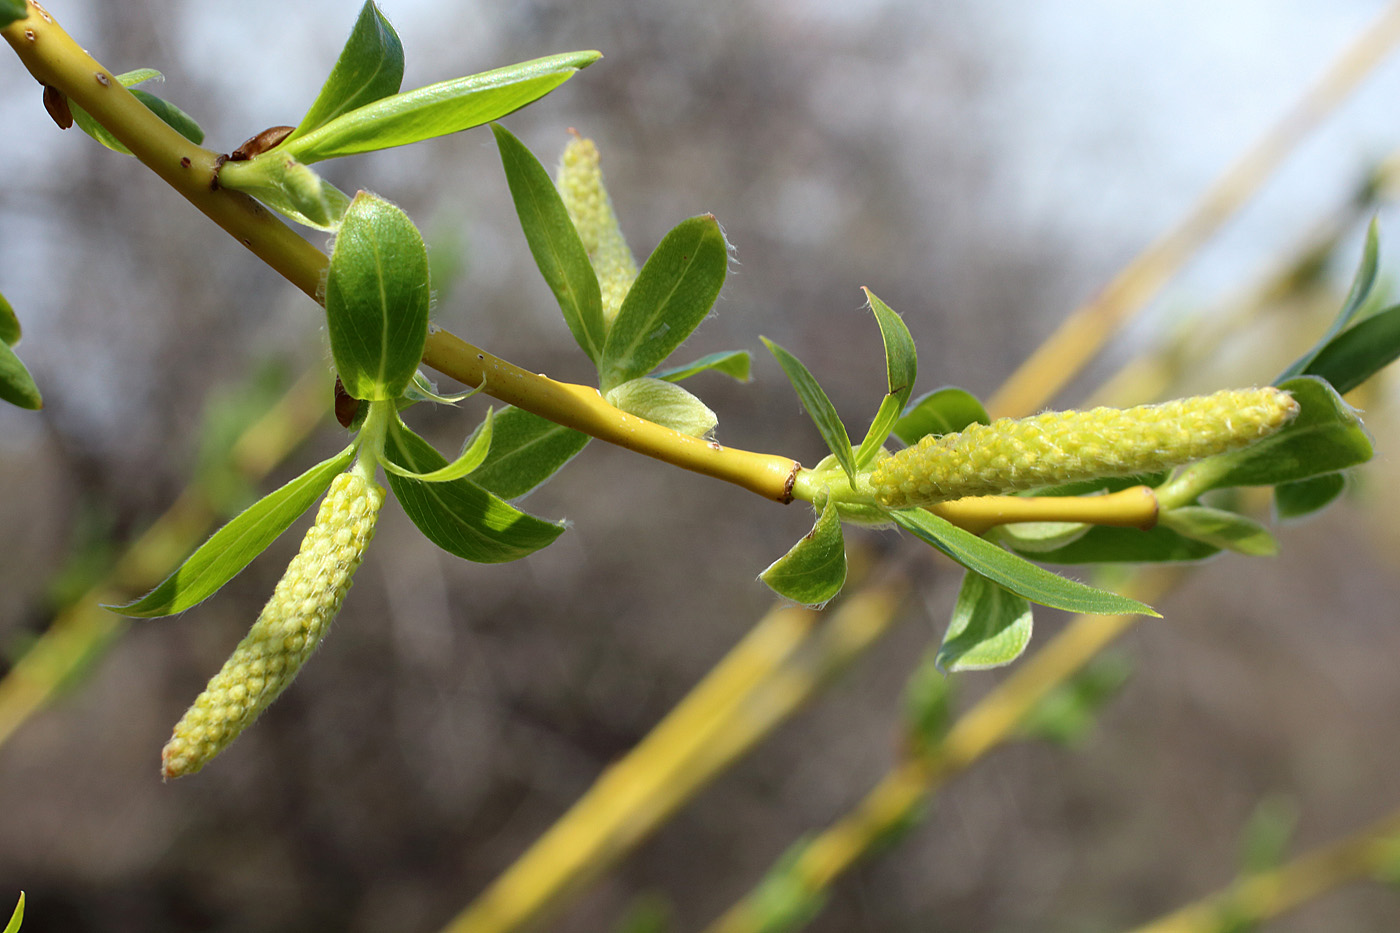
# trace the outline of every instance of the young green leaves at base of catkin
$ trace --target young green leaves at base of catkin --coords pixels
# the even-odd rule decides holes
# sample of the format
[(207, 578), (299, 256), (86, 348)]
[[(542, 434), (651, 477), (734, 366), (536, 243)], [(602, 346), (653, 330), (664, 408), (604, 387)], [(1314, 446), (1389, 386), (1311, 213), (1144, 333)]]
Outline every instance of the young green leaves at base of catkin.
[(251, 630), (178, 723), (162, 752), (162, 775), (168, 779), (195, 773), (239, 735), (292, 681), (319, 644), (339, 610), (371, 538), (386, 493), (357, 470), (337, 475), (297, 553)]
[(1052, 412), (1023, 419), (1000, 419), (990, 425), (972, 424), (959, 433), (924, 437), (919, 443), (880, 462), (870, 477), (879, 504), (889, 509), (910, 509), (968, 496), (991, 495), (1107, 477), (1153, 473), (1245, 447), (1279, 430), (1297, 415), (1298, 405), (1287, 392), (1270, 388), (1223, 391), (1212, 395), (1123, 410), (1103, 408), (1080, 412)]

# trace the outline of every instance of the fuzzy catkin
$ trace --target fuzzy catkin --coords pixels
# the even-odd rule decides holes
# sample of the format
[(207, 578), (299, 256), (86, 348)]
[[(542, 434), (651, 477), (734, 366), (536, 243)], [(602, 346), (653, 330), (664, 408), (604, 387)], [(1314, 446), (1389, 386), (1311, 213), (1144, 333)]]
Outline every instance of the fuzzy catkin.
[(931, 435), (880, 462), (870, 478), (879, 504), (892, 509), (914, 508), (968, 496), (989, 495), (1098, 478), (1156, 472), (1247, 446), (1281, 428), (1297, 415), (1299, 404), (1286, 392), (1270, 387), (1261, 389), (1229, 390), (1210, 395), (1127, 409), (1098, 408), (1089, 411), (1049, 412), (1023, 419), (1001, 418), (990, 425), (972, 424), (961, 432), (938, 436)]
[(383, 488), (352, 472), (337, 475), (299, 549), (253, 627), (175, 727), (173, 735), (162, 751), (162, 773), (166, 779), (192, 774), (221, 752), (289, 685), (320, 642), (339, 609), (371, 537), (385, 494)]
[(566, 147), (562, 156), (556, 184), (596, 273), (601, 290), (604, 320), (610, 322), (615, 318), (638, 273), (636, 262), (623, 236), (603, 181), (599, 151), (592, 140), (575, 136)]

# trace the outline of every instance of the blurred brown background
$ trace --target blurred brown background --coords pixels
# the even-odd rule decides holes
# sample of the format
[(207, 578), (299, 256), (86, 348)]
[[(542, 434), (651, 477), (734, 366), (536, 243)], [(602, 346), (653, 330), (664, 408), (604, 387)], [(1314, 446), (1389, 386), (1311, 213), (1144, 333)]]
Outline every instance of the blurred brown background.
[[(719, 413), (721, 442), (819, 460), (821, 443), (757, 336), (768, 335), (803, 358), (853, 424), (870, 416), (883, 390), (879, 336), (857, 289), (865, 284), (903, 314), (921, 349), (921, 390), (952, 382), (986, 396), (1067, 312), (1173, 221), (1383, 7), (1378, 2), (965, 4), (912, 0), (466, 3), (384, 0), (406, 46), (408, 87), (570, 48), (601, 48), (606, 58), (506, 124), (550, 164), (573, 127), (598, 141), (617, 210), (638, 259), (681, 217), (713, 211), (738, 253), (716, 313), (676, 358), (736, 347), (755, 350), (755, 381), (743, 387), (711, 375), (690, 384)], [(215, 598), (181, 617), (135, 624), (70, 692), (0, 747), (0, 912), (19, 887), (30, 893), (26, 931), (437, 931), (684, 694), (771, 604), (755, 575), (809, 528), (810, 515), (595, 443), (526, 505), (574, 526), (555, 546), (521, 563), (482, 568), (436, 552), (392, 504), (333, 635), (296, 684), (233, 749), (197, 778), (161, 785), (156, 758), (172, 724), (254, 618), (297, 542), (291, 533)], [(1022, 742), (997, 753), (939, 797), (921, 829), (842, 883), (813, 930), (1099, 931), (1134, 925), (1231, 879), (1240, 827), (1265, 795), (1296, 800), (1303, 846), (1341, 835), (1400, 803), (1400, 636), (1391, 478), (1399, 434), (1383, 392), (1370, 399), (1381, 453), (1347, 504), (1284, 533), (1281, 557), (1209, 561), (1123, 644), (1137, 672), (1081, 749)], [(8, 53), (0, 56), (0, 285), (27, 329), (21, 352), (46, 395), (42, 414), (0, 410), (0, 643), (12, 659), (52, 618), (54, 578), (89, 539), (130, 542), (190, 479), (207, 405), (271, 358), (293, 373), (328, 363), (315, 307), (135, 164), (49, 122), (31, 79)], [(919, 606), (835, 688), (706, 793), (551, 928), (609, 930), (637, 895), (658, 890), (673, 901), (679, 930), (697, 929), (750, 887), (783, 849), (852, 806), (892, 760), (902, 684), (925, 644), (940, 637), (958, 578), (946, 564), (918, 560)], [(196, 117), (220, 152), (271, 124), (295, 123), (332, 63), (359, 7), (353, 2), (211, 4), (162, 0), (61, 4), (51, 12), (107, 66), (164, 70), (163, 94)], [(590, 378), (519, 235), (489, 133), (476, 132), (324, 167), (341, 188), (373, 188), (413, 214), (445, 269), (435, 320), (507, 359), (571, 382)], [(1201, 314), (1225, 314), (1400, 143), (1394, 108), (1400, 71), (1390, 62), (1317, 133), (1095, 370), (1100, 377)], [(1325, 320), (1297, 302), (1214, 359), (1191, 388), (1264, 382)], [(1358, 885), (1270, 926), (1280, 931), (1400, 929), (1400, 896)], [(473, 399), (467, 413), (414, 411), (411, 422), (451, 449), (484, 408)], [(268, 490), (345, 443), (328, 425), (262, 486)], [(1359, 227), (1346, 234), (1327, 281), (1342, 288), (1359, 253)], [(914, 553), (889, 532), (859, 535), (875, 549)], [(960, 677), (965, 699), (1000, 676)], [(1055, 612), (1040, 612), (1038, 640), (1061, 627)]]

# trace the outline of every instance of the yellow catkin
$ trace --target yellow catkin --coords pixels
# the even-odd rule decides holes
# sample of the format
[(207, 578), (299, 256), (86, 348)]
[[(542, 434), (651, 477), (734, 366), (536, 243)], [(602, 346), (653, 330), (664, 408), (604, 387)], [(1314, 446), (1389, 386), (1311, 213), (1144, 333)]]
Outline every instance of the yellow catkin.
[(1280, 429), (1297, 415), (1299, 405), (1287, 392), (1270, 388), (1229, 391), (1129, 409), (1098, 408), (1088, 411), (1050, 412), (1023, 419), (1000, 419), (989, 425), (974, 424), (958, 433), (922, 438), (918, 443), (881, 461), (870, 477), (879, 504), (890, 509), (914, 508), (967, 496), (990, 495), (1099, 478), (1156, 472), (1246, 446)]
[(176, 726), (162, 753), (162, 774), (167, 779), (195, 773), (222, 751), (289, 685), (320, 642), (339, 609), (371, 537), (385, 494), (382, 488), (353, 472), (337, 475), (299, 549), (251, 630)]
[(557, 183), (563, 201), (585, 247), (600, 284), (604, 318), (609, 323), (613, 320), (638, 274), (636, 262), (623, 236), (603, 181), (598, 149), (592, 140), (576, 136), (566, 147), (561, 159)]

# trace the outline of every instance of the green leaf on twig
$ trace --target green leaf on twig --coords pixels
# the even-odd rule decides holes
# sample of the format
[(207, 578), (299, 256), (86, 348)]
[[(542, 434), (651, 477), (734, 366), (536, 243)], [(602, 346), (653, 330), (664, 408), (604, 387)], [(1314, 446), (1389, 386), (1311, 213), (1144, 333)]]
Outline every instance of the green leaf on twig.
[(597, 51), (580, 51), (545, 57), (380, 98), (335, 117), (314, 129), (283, 142), (274, 152), (292, 156), (304, 164), (409, 144), (483, 125), (537, 100), (601, 57)]
[[(1219, 552), (1218, 547), (1185, 537), (1162, 525), (1146, 530), (1105, 526), (1092, 526), (1083, 534), (1054, 549), (1031, 551), (1035, 560), (1055, 564), (1134, 563), (1178, 562), (1202, 560)], [(1018, 543), (1014, 537), (998, 536), (1014, 549)]]
[(721, 351), (706, 355), (688, 364), (659, 371), (656, 377), (670, 382), (679, 382), (705, 371), (717, 371), (740, 382), (750, 381), (751, 357), (749, 351)]
[(1292, 519), (1299, 518), (1324, 508), (1342, 494), (1347, 484), (1345, 473), (1326, 474), (1295, 482), (1278, 484), (1274, 491), (1276, 509), (1279, 519)]
[(787, 375), (803, 406), (811, 417), (823, 439), (849, 479), (853, 484), (856, 469), (854, 455), (846, 428), (826, 394), (809, 370), (793, 355), (777, 344), (765, 337), (760, 337)]
[(641, 268), (609, 329), (599, 364), (600, 390), (605, 393), (619, 385), (649, 373), (686, 340), (712, 308), (727, 275), (728, 246), (713, 215), (704, 215), (683, 220), (664, 237)]
[(446, 482), (462, 478), (472, 473), (484, 461), (491, 446), (493, 429), (493, 413), (489, 408), (484, 422), (465, 444), (461, 453), (456, 460), (443, 467), (426, 472), (415, 472), (387, 459), (380, 460), (386, 471), (404, 478), (425, 483)]
[(325, 288), (325, 304), (331, 348), (341, 382), (349, 395), (360, 400), (388, 400), (397, 398), (412, 380), (426, 344), (429, 308), (428, 264), (426, 248), (415, 226), (403, 211), (375, 195), (360, 191), (347, 210), (331, 256)]
[(1278, 553), (1278, 542), (1266, 527), (1253, 519), (1227, 510), (1203, 506), (1186, 506), (1163, 511), (1159, 518), (1160, 524), (1184, 536), (1219, 548), (1231, 550), (1253, 556), (1272, 556)]
[(1324, 377), (1340, 394), (1351, 391), (1400, 356), (1400, 306), (1394, 306), (1367, 318), (1326, 343), (1306, 366), (1304, 374)]
[(0, 341), (0, 399), (24, 409), (37, 410), (42, 407), (42, 398), (39, 389), (25, 366), (7, 343)]
[(1375, 286), (1378, 271), (1379, 234), (1377, 221), (1373, 220), (1368, 229), (1362, 259), (1342, 308), (1327, 331), (1317, 343), (1282, 372), (1273, 384), (1281, 387), (1284, 382), (1297, 376), (1310, 372), (1309, 367), (1322, 351), (1337, 337), (1341, 334), (1365, 306)]
[(991, 420), (981, 402), (966, 390), (954, 387), (944, 387), (925, 394), (911, 404), (893, 428), (894, 434), (907, 445), (912, 445), (925, 436), (931, 434), (941, 435), (961, 431), (971, 423), (990, 424)]
[(22, 335), (22, 329), (18, 318), (9, 302), (0, 293), (0, 343), (12, 346), (20, 340)]
[(1036, 603), (1075, 612), (1099, 614), (1140, 614), (1158, 616), (1151, 608), (1135, 600), (1061, 577), (1003, 549), (925, 510), (913, 509), (889, 512), (890, 516), (898, 525), (936, 548), (967, 568), (981, 574), (1001, 586)]
[(535, 156), (515, 137), (498, 124), (493, 129), (514, 204), (529, 248), (543, 277), (555, 295), (566, 323), (579, 346), (597, 366), (601, 359), (606, 338), (600, 287), (584, 246), (553, 181)]
[(979, 573), (968, 571), (965, 575), (949, 626), (936, 657), (938, 667), (948, 672), (991, 669), (1009, 664), (1023, 653), (1032, 636), (1032, 609), (1027, 600), (990, 581)]
[(779, 595), (803, 605), (819, 608), (839, 593), (846, 581), (847, 563), (839, 513), (833, 500), (829, 496), (812, 531), (802, 538), (785, 554), (760, 574), (760, 579)]
[[(12, 23), (26, 18), (28, 14), (28, 8), (25, 0), (0, 0), (0, 27), (7, 26)], [(8, 927), (5, 933), (9, 933)]]
[(881, 331), (886, 357), (888, 392), (855, 456), (857, 469), (867, 466), (877, 454), (901, 417), (912, 393), (917, 371), (917, 355), (915, 345), (907, 327), (899, 316), (869, 290), (864, 289), (870, 308), (875, 315)]
[(366, 0), (351, 33), (336, 63), (313, 104), (289, 138), (295, 138), (320, 127), (346, 113), (399, 91), (404, 71), (403, 49), (397, 34), (372, 0)]
[(259, 501), (231, 520), (205, 542), (175, 571), (147, 595), (127, 605), (105, 607), (123, 615), (148, 618), (175, 614), (191, 608), (215, 593), (276, 539), (329, 488), (336, 475), (348, 467), (354, 456), (352, 445), (334, 457), (322, 462)]
[(502, 499), (516, 499), (537, 488), (581, 451), (592, 440), (589, 436), (518, 408), (506, 407), (495, 416), (491, 448), (484, 463), (472, 474), (472, 482)]
[[(408, 516), (430, 541), (454, 555), (479, 563), (500, 563), (523, 558), (553, 542), (564, 529), (563, 525), (545, 521), (520, 511), (468, 479), (460, 479), (439, 483), (424, 483), (390, 472), (388, 478), (391, 488)], [(416, 473), (426, 473), (445, 467), (448, 461), (431, 446), (396, 419), (389, 428), (385, 452), (390, 461)]]
[(24, 915), (25, 899), (25, 894), (21, 890), (16, 908), (3, 931), (3, 933), (17, 933), (20, 929)]
[[(132, 88), (131, 93), (159, 118), (191, 142), (198, 144), (203, 142), (204, 134), (198, 123), (173, 104), (134, 86), (148, 80), (162, 77), (161, 73), (153, 69), (143, 68), (116, 76), (116, 80), (125, 87)], [(130, 155), (131, 151), (81, 107), (69, 99), (68, 104), (75, 123), (86, 133), (107, 148), (122, 154)]]

